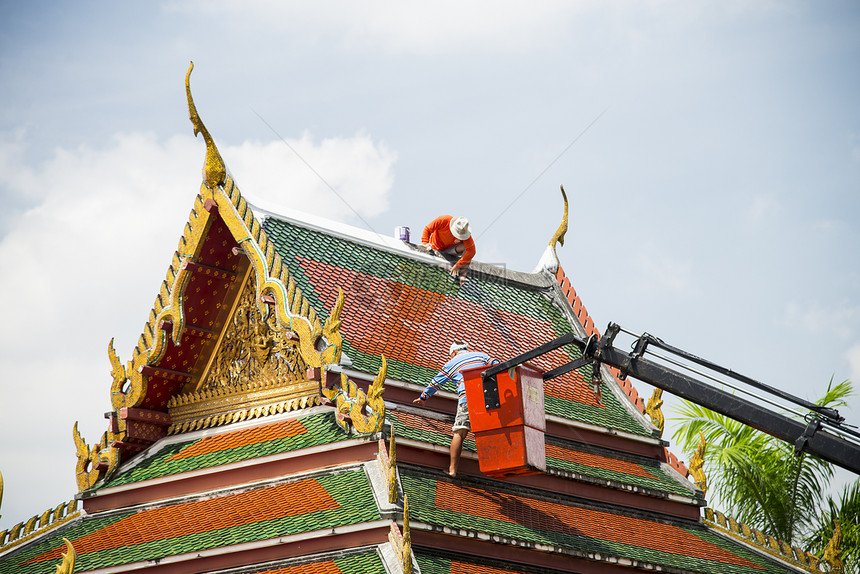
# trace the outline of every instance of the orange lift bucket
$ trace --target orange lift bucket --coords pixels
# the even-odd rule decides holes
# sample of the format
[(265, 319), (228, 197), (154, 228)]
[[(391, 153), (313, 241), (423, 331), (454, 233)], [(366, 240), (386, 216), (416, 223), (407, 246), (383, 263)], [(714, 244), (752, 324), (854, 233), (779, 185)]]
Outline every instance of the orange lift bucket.
[(486, 399), (484, 385), (481, 374), (488, 367), (478, 367), (461, 371), (464, 378), (470, 417), (471, 428), (476, 440), (480, 469), (486, 475), (499, 478), (539, 473), (545, 471), (545, 418), (543, 380), (543, 372), (526, 363), (496, 374), (496, 385), (488, 384), (488, 390), (492, 395), (497, 389), (498, 407), (494, 408), (494, 401)]

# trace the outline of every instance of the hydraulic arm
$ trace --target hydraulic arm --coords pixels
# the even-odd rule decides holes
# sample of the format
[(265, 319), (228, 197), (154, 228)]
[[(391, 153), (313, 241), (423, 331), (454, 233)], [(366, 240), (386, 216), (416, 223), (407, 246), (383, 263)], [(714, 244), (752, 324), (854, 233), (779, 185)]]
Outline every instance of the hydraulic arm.
[[(482, 375), (486, 409), (499, 408), (499, 398), (494, 376), (499, 373), (565, 345), (572, 344), (582, 350), (581, 358), (546, 372), (542, 378), (548, 380), (592, 363), (592, 376), (599, 379), (601, 363), (620, 369), (623, 378), (630, 375), (649, 384), (736, 420), (794, 445), (797, 453), (804, 451), (860, 475), (860, 433), (848, 426), (836, 410), (819, 406), (764, 384), (671, 346), (648, 334), (638, 336), (631, 352), (624, 352), (613, 346), (616, 336), (623, 329), (611, 322), (603, 336), (584, 339), (570, 333), (486, 370)], [(704, 380), (710, 377), (670, 358), (668, 362), (685, 369), (689, 374), (645, 357), (649, 347), (657, 348), (689, 363), (693, 363), (777, 398), (805, 409), (802, 422), (726, 391)]]

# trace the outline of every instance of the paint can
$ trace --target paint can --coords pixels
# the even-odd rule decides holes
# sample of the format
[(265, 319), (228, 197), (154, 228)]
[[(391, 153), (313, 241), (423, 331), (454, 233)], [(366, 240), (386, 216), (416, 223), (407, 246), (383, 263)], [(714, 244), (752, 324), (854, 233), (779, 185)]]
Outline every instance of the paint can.
[(399, 226), (395, 228), (395, 236), (398, 240), (409, 242), (410, 240), (410, 228), (405, 226)]

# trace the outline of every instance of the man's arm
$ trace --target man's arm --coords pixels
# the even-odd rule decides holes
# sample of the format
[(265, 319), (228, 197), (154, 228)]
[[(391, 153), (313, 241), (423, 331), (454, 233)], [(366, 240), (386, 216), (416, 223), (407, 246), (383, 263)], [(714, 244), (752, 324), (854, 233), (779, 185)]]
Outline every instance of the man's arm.
[(423, 404), (423, 402), (429, 399), (438, 390), (442, 388), (446, 382), (452, 379), (443, 372), (441, 370), (431, 381), (418, 398), (412, 402), (416, 404)]
[(472, 260), (476, 253), (476, 249), (474, 241), (471, 236), (463, 242), (465, 250), (458, 262), (454, 265), (453, 269), (458, 269), (467, 265)]

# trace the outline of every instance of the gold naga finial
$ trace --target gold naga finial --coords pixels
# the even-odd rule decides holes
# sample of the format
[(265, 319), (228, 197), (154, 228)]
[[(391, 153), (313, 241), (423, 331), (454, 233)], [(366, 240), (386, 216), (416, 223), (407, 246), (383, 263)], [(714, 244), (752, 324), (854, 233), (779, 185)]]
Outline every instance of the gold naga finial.
[(694, 479), (696, 484), (700, 489), (704, 495), (708, 490), (707, 479), (704, 470), (704, 459), (706, 447), (706, 442), (702, 433), (700, 431), (699, 436), (700, 438), (698, 447), (691, 458), (689, 469), (689, 473)]
[(834, 530), (832, 535), (823, 554), (823, 558), (831, 568), (830, 573), (837, 573), (841, 574), (844, 570), (844, 565), (840, 557), (842, 553), (842, 532), (840, 523), (834, 520)]
[(649, 415), (654, 426), (658, 429), (660, 438), (662, 437), (664, 430), (664, 416), (661, 408), (663, 404), (662, 396), (663, 390), (658, 388), (655, 388), (651, 397), (648, 401), (644, 412)]
[(389, 498), (389, 503), (396, 503), (397, 499), (397, 473), (396, 464), (395, 441), (395, 433), (392, 425), (389, 448), (389, 465), (387, 470), (388, 474)]
[(75, 567), (76, 554), (70, 541), (64, 537), (63, 540), (66, 544), (67, 552), (62, 554), (62, 563), (57, 566), (56, 574), (73, 574)]
[[(2, 508), (3, 488), (3, 480), (2, 473), (0, 473), (0, 508)], [(3, 516), (1, 515), (0, 515), (1, 518)]]
[(202, 133), (207, 148), (207, 152), (203, 172), (204, 185), (209, 189), (213, 189), (225, 183), (226, 179), (226, 168), (224, 163), (211, 136), (199, 117), (191, 94), (190, 85), (190, 76), (194, 66), (192, 61), (187, 72), (185, 81), (189, 112), (189, 117), (194, 129), (194, 136)]
[(562, 222), (550, 241), (549, 245), (555, 252), (556, 244), (557, 243), (563, 246), (565, 235), (568, 230), (568, 218), (569, 208), (566, 193), (562, 185), (560, 188), (564, 203), (564, 208)]
[(564, 207), (562, 221), (559, 227), (552, 237), (542, 255), (537, 267), (534, 272), (537, 272), (541, 270), (550, 271), (555, 274), (558, 270), (560, 265), (556, 249), (557, 244), (564, 245), (564, 241), (565, 235), (568, 230), (568, 200), (563, 186), (560, 187), (564, 203)]
[[(332, 389), (322, 388), (322, 395), (335, 404), (337, 413), (335, 422), (348, 433), (350, 432), (350, 421), (357, 432), (361, 434), (369, 434), (382, 431), (385, 419), (385, 406), (383, 398), (384, 388), (384, 382), (387, 375), (387, 361), (384, 354), (381, 358), (381, 365), (376, 377), (370, 385), (366, 394), (345, 373), (341, 373), (340, 387)], [(366, 406), (370, 409), (369, 415)]]
[(412, 574), (413, 570), (413, 566), (411, 556), (411, 536), (409, 520), (409, 508), (407, 496), (404, 494), (403, 527), (403, 542), (402, 555), (402, 571), (406, 574)]

